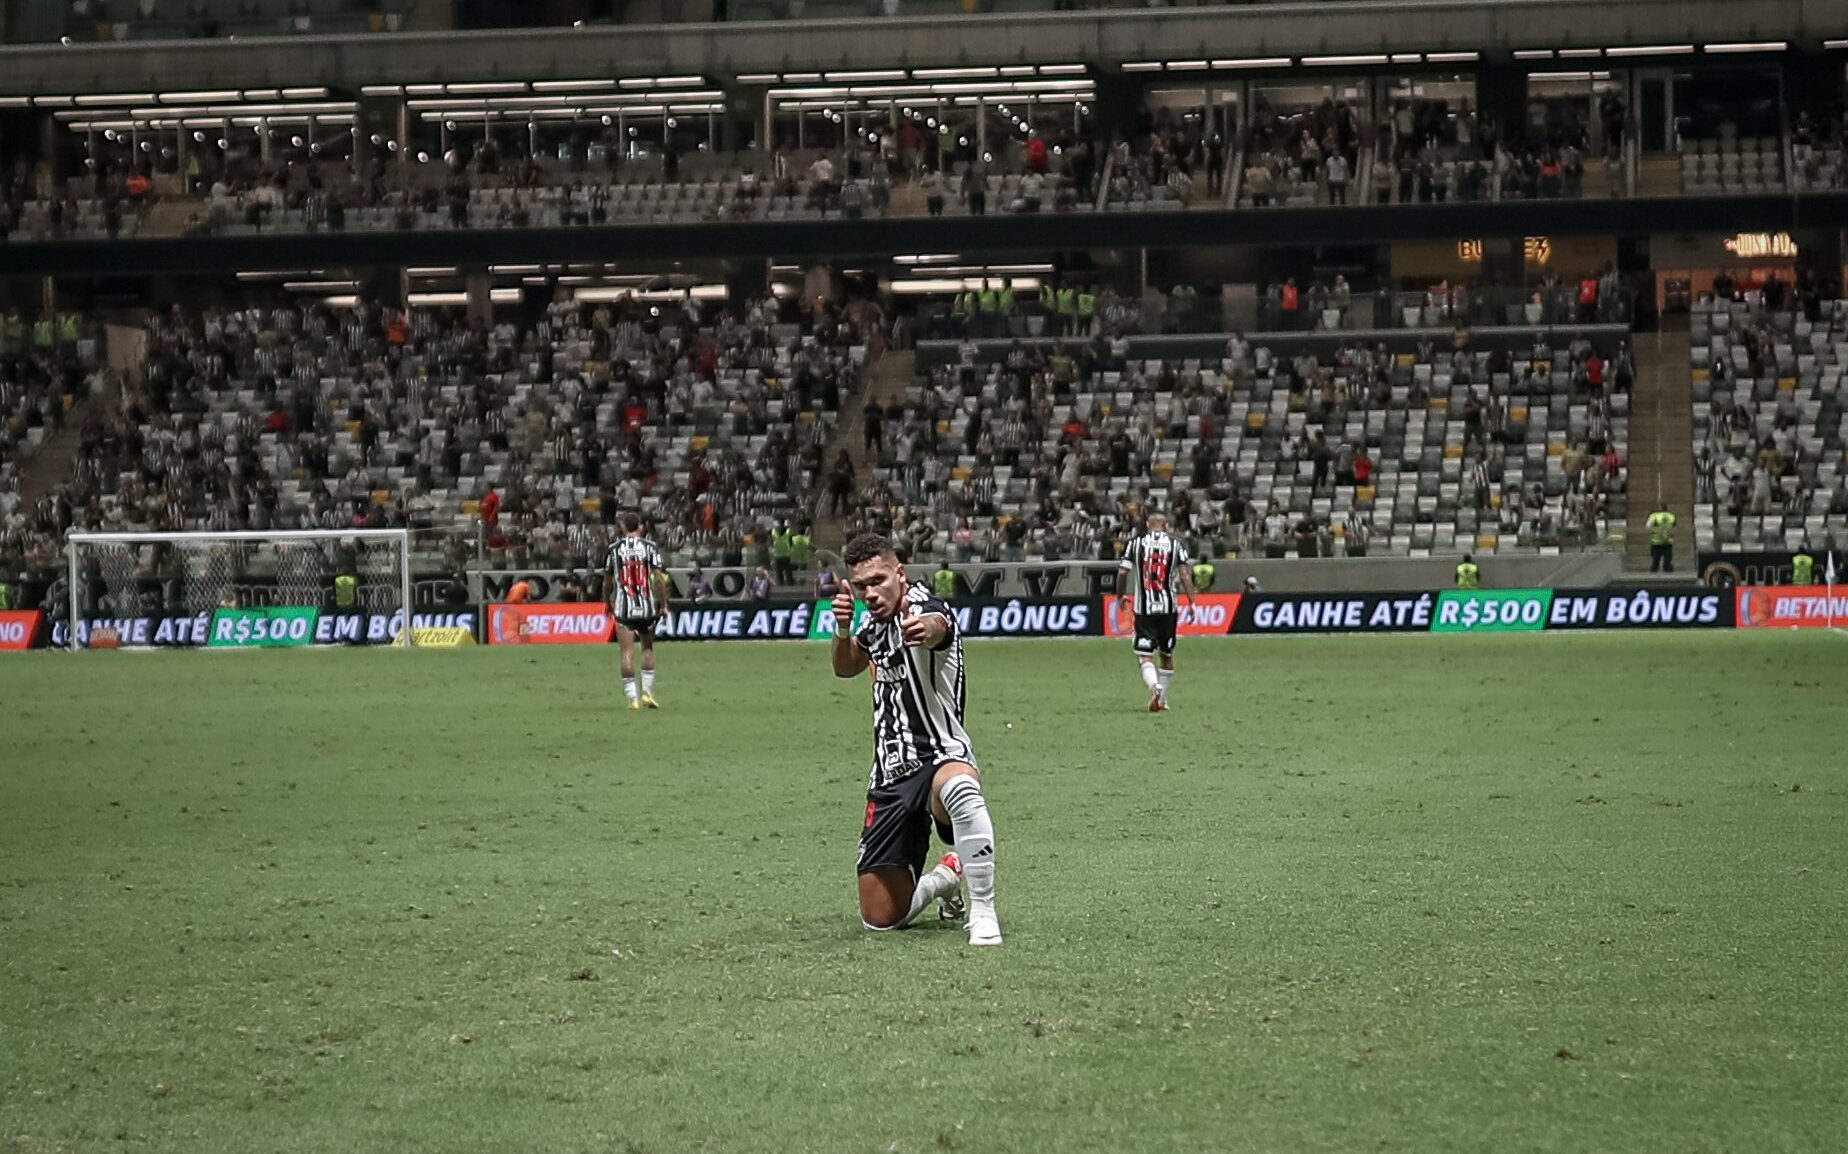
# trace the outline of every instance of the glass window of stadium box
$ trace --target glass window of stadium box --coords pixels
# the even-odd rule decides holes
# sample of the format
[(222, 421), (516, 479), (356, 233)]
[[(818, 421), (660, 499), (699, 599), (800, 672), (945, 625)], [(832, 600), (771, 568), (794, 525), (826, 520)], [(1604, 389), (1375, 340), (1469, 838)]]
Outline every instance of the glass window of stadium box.
[[(1365, 79), (1339, 78), (1323, 82), (1263, 81), (1249, 85), (1249, 122), (1242, 142), (1247, 166), (1262, 165), (1273, 170), (1270, 203), (1293, 205), (1328, 203), (1333, 197), (1350, 201), (1349, 188), (1358, 186), (1370, 110), (1370, 85)], [(1327, 160), (1337, 153), (1345, 159), (1346, 181), (1329, 184)]]
[(1741, 66), (1675, 72), (1669, 88), (1673, 149), (1678, 155), (1681, 191), (1685, 194), (1747, 194), (1785, 191), (1786, 175), (1782, 81), (1777, 68)]

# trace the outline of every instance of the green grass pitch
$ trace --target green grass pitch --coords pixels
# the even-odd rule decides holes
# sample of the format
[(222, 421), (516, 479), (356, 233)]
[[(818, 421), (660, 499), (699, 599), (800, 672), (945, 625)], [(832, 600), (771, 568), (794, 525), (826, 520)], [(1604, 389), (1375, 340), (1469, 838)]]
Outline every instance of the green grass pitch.
[(1185, 641), (1171, 715), (1150, 717), (1126, 642), (996, 642), (970, 645), (971, 724), (997, 823), (1004, 948), (974, 953), (948, 928), (870, 936), (856, 920), (852, 871), (869, 743), (865, 684), (832, 679), (824, 646), (664, 646), (658, 714), (622, 711), (613, 650), (31, 655), (0, 660), (0, 1152), (677, 1151), (1818, 1151), (1848, 1143), (1848, 651), (1829, 635), (1599, 635)]

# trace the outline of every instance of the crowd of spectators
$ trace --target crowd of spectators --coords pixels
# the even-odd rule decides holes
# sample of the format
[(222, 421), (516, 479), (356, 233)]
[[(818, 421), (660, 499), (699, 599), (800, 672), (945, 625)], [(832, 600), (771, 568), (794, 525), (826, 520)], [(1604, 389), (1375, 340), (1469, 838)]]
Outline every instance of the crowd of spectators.
[[(1818, 486), (1819, 466), (1841, 464), (1841, 401), (1832, 388), (1817, 394), (1815, 346), (1801, 339), (1808, 361), (1798, 360), (1799, 326), (1821, 330), (1826, 341), (1845, 324), (1835, 302), (1840, 284), (1816, 278), (1807, 267), (1800, 267), (1794, 284), (1771, 275), (1753, 291), (1724, 274), (1713, 285), (1713, 301), (1705, 310), (1728, 321), (1713, 325), (1699, 358), (1711, 397), (1696, 426), (1702, 438), (1695, 456), (1695, 501), (1738, 523), (1744, 518), (1779, 518), (1785, 531), (1801, 535), (1813, 514), (1848, 515), (1848, 470), (1837, 472), (1833, 487)], [(1773, 380), (1791, 373), (1791, 387), (1757, 388), (1755, 383)]]
[(28, 318), (15, 308), (0, 316), (0, 581), (9, 580), (23, 570), (54, 565), (61, 554), (61, 531), (70, 526), (69, 509), (55, 501), (24, 505), (21, 490), (22, 470), (30, 464), (49, 437), (78, 415), (89, 398), (105, 395), (110, 387), (99, 328), (71, 314), (50, 318)]
[(780, 519), (806, 520), (826, 483), (821, 450), (834, 416), (852, 398), (867, 343), (882, 321), (871, 305), (821, 306), (803, 318), (769, 295), (732, 310), (557, 302), (533, 324), (469, 322), (457, 311), (292, 306), (160, 313), (149, 322), (145, 377), (125, 385), (110, 413), (85, 425), (76, 476), (26, 523), (10, 517), (8, 541), (28, 567), (44, 563), (63, 529), (242, 529), (410, 527), (422, 531), (419, 548), (441, 548), (455, 566), (476, 557), (511, 566), (581, 567), (598, 561), (621, 509), (644, 509), (664, 551), (674, 562), (740, 562)]
[(1348, 204), (1350, 189), (1357, 185), (1361, 160), (1362, 126), (1356, 111), (1345, 102), (1330, 98), (1313, 107), (1278, 111), (1260, 102), (1254, 109), (1246, 144), (1246, 168), (1242, 175), (1246, 196), (1253, 207), (1310, 203)]

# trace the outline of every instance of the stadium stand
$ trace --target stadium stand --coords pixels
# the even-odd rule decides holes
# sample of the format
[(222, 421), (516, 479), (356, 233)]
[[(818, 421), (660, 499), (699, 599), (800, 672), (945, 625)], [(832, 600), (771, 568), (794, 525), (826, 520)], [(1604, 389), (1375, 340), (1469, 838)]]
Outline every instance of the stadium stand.
[[(455, 556), (580, 566), (596, 558), (619, 508), (641, 508), (656, 522), (658, 542), (676, 562), (704, 563), (742, 554), (748, 538), (778, 519), (806, 520), (823, 483), (821, 447), (857, 385), (877, 316), (862, 307), (826, 311), (808, 324), (788, 323), (772, 298), (730, 315), (671, 305), (658, 318), (642, 305), (552, 306), (545, 324), (472, 326), (452, 312), (294, 307), (160, 315), (148, 321), (147, 380), (124, 391), (108, 418), (85, 427), (75, 483), (62, 496), (77, 527), (110, 529), (352, 527), (406, 525), (429, 531)], [(490, 490), (499, 494), (499, 523), (483, 526), (480, 502)]]
[(859, 523), (899, 532), (918, 558), (1009, 560), (1113, 556), (1127, 527), (1145, 509), (1164, 508), (1204, 556), (1259, 550), (1272, 555), (1330, 556), (1351, 551), (1419, 555), (1457, 549), (1491, 553), (1596, 544), (1624, 520), (1630, 363), (1612, 329), (1553, 348), (1536, 332), (1525, 346), (1443, 349), (1425, 339), (1409, 352), (1389, 352), (1377, 333), (1349, 337), (1233, 336), (1220, 355), (1141, 357), (1122, 335), (1069, 345), (961, 346), (957, 356), (922, 372), (903, 404), (888, 412), (877, 471), (862, 494)]
[(0, 572), (17, 573), (30, 558), (35, 566), (54, 563), (60, 548), (56, 534), (69, 527), (69, 509), (54, 502), (25, 506), (21, 488), (24, 471), (85, 398), (100, 391), (102, 370), (100, 338), (94, 326), (85, 326), (73, 315), (39, 322), (10, 309), (0, 320)]
[(1842, 374), (1848, 363), (1848, 301), (1818, 301), (1771, 281), (1756, 301), (1733, 300), (1723, 284), (1718, 295), (1695, 303), (1691, 324), (1696, 544), (1703, 551), (1748, 551), (1827, 547), (1848, 537), (1848, 468), (1844, 467)]

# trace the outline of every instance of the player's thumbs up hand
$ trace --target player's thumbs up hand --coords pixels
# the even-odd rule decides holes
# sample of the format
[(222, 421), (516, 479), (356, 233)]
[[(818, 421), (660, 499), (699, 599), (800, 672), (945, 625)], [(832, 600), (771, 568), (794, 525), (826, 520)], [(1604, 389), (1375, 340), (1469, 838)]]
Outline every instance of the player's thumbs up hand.
[(934, 645), (940, 638), (936, 632), (941, 619), (934, 615), (926, 617), (918, 615), (915, 605), (907, 604), (905, 614), (901, 623), (901, 633), (905, 644), (909, 646), (925, 646)]
[(832, 611), (837, 624), (837, 631), (844, 632), (851, 627), (854, 613), (855, 598), (850, 584), (843, 581), (832, 602)]

